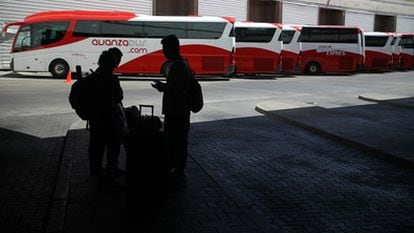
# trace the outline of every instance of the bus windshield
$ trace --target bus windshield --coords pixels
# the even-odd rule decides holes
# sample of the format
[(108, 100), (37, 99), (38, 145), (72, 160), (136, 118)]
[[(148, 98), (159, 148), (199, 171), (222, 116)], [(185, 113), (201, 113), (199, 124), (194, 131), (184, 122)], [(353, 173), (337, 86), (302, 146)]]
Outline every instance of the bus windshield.
[(69, 23), (67, 22), (54, 22), (52, 23), (42, 23), (30, 25), (25, 25), (19, 30), (13, 50), (14, 51), (21, 51), (35, 48), (51, 44), (60, 41), (64, 36), (67, 30)]

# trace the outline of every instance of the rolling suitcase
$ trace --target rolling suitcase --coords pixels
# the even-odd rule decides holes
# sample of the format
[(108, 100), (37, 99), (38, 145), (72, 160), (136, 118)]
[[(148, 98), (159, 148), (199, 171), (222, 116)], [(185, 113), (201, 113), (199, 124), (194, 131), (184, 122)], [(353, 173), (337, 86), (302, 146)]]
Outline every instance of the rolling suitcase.
[[(145, 214), (149, 211), (154, 210), (161, 206), (166, 197), (168, 188), (169, 176), (169, 162), (166, 150), (166, 138), (165, 134), (162, 130), (162, 124), (160, 118), (154, 115), (154, 107), (151, 105), (139, 105), (139, 109), (137, 114), (137, 109), (132, 110), (135, 114), (135, 120), (126, 110), (130, 125), (130, 131), (125, 141), (125, 147), (127, 155), (126, 166), (126, 178), (125, 182), (126, 200), (127, 209), (132, 210), (137, 213)], [(148, 108), (152, 111), (150, 115), (146, 115), (142, 114), (144, 108)]]

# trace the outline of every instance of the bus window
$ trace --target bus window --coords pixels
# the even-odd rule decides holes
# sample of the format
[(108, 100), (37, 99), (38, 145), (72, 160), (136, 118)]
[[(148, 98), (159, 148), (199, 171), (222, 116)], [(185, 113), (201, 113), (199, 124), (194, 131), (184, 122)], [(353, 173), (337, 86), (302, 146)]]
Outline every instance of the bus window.
[(80, 19), (76, 25), (75, 30), (74, 28), (73, 36), (85, 36), (87, 37), (92, 36), (99, 36), (100, 32), (100, 22), (96, 21), (86, 21), (88, 20), (82, 21)]
[(403, 36), (400, 41), (399, 45), (403, 48), (414, 48), (414, 37), (410, 36), (412, 37), (407, 37)]
[(358, 43), (358, 33), (356, 29), (348, 28), (333, 29), (331, 28), (304, 28), (301, 33), (301, 42), (320, 43)]
[(236, 28), (236, 42), (249, 42), (266, 43), (270, 42), (272, 39), (276, 30), (275, 28)]
[(68, 26), (68, 22), (57, 22), (55, 23), (44, 23), (29, 25), (26, 26), (21, 29), (18, 34), (14, 49), (14, 51), (18, 51), (30, 49), (51, 44), (52, 43), (57, 42), (63, 38), (66, 32)]
[(197, 39), (218, 39), (222, 36), (226, 23), (216, 22), (147, 22), (117, 21), (104, 21), (100, 22), (96, 21), (79, 21), (76, 26), (74, 31), (73, 36), (106, 37), (124, 37), (147, 38), (162, 38), (166, 35), (171, 34), (175, 34), (178, 38)]
[(188, 38), (197, 39), (219, 39), (222, 35), (225, 25), (225, 23), (204, 23), (192, 22), (188, 22), (187, 25), (187, 33)]
[(31, 39), (30, 33), (31, 29), (30, 26), (24, 26), (18, 33), (14, 46), (13, 51), (22, 51), (28, 49), (30, 49)]
[(280, 35), (278, 40), (281, 41), (283, 41), (283, 44), (290, 44), (292, 41), (293, 37), (295, 33), (295, 31), (293, 30), (282, 30), (281, 34)]
[(386, 44), (388, 40), (388, 36), (365, 36), (365, 45), (369, 47), (384, 47)]

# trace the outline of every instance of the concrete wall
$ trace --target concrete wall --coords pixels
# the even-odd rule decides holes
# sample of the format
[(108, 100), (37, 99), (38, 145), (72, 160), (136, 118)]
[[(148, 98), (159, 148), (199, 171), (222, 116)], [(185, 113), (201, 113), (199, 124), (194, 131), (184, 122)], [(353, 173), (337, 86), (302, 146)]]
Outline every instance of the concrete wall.
[(198, 0), (199, 3), (198, 10), (199, 15), (214, 16), (227, 16), (236, 17), (237, 20), (241, 21), (245, 21), (247, 18), (247, 5), (248, 0), (228, 0), (224, 1), (220, 0)]
[(390, 15), (399, 15), (414, 16), (414, 1), (410, 0), (348, 0), (289, 0), (284, 2), (304, 3), (327, 7), (347, 9), (367, 11), (375, 13), (385, 14)]

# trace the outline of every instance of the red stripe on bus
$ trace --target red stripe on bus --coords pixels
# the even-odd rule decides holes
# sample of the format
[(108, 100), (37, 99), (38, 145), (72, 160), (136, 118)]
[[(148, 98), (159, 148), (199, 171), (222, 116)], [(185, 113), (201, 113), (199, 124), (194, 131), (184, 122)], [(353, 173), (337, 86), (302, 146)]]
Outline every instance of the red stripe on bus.
[(358, 64), (362, 64), (363, 56), (353, 52), (343, 51), (345, 54), (337, 53), (341, 55), (335, 55), (334, 51), (330, 52), (324, 51), (326, 52), (319, 52), (318, 53), (316, 49), (314, 50), (301, 51), (301, 71), (304, 72), (307, 65), (311, 62), (317, 62), (320, 64), (322, 72), (345, 72), (356, 71)]
[(258, 48), (236, 48), (235, 54), (234, 54), (236, 69), (238, 73), (273, 73), (277, 71), (276, 69), (280, 62), (280, 54), (275, 52), (264, 49)]
[[(231, 64), (231, 52), (217, 47), (202, 45), (184, 45), (180, 47), (181, 55), (188, 60), (192, 69), (197, 74), (221, 74), (226, 72), (227, 66)], [(161, 49), (154, 52), (140, 56), (122, 65), (115, 70), (115, 72), (127, 74), (135, 74), (139, 73), (148, 74), (159, 74), (162, 66), (166, 61)]]
[(374, 51), (370, 51), (366, 50), (365, 53), (365, 60), (364, 69), (368, 70), (386, 69), (390, 68), (392, 56), (381, 52)]

